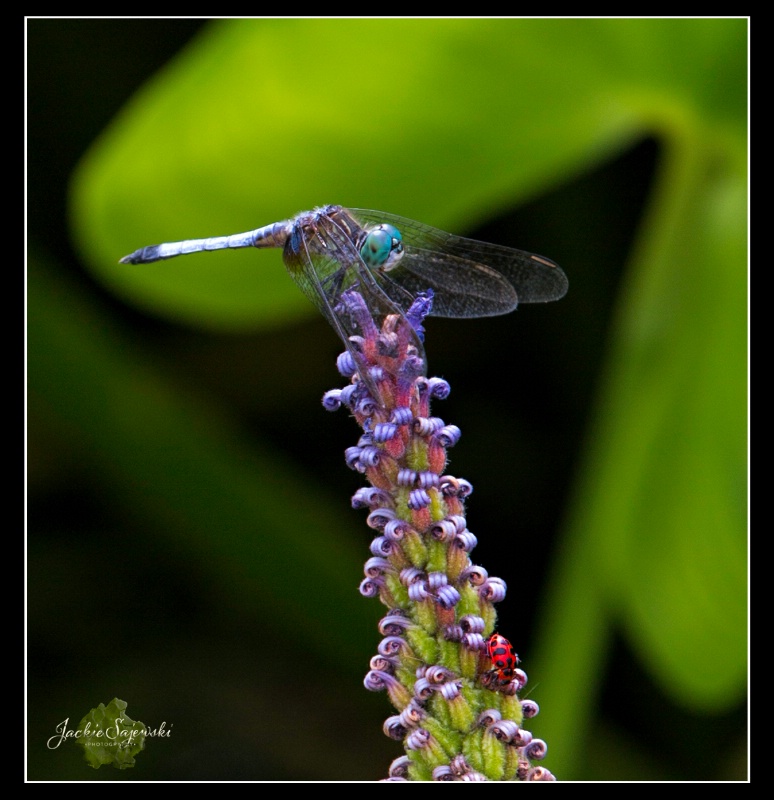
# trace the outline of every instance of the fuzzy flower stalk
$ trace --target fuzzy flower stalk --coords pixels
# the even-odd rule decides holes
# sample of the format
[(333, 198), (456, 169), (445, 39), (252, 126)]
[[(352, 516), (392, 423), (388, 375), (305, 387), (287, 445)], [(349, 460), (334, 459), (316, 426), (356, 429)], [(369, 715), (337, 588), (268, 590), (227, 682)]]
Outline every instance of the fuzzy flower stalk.
[(352, 380), (345, 388), (327, 392), (322, 405), (330, 411), (346, 406), (364, 431), (356, 445), (345, 450), (346, 464), (364, 475), (371, 486), (359, 489), (352, 498), (353, 507), (368, 510), (367, 524), (375, 533), (360, 590), (365, 597), (378, 597), (388, 610), (378, 625), (382, 638), (363, 683), (370, 691), (385, 691), (396, 712), (384, 721), (385, 735), (403, 743), (405, 753), (390, 764), (388, 781), (530, 781), (555, 780), (551, 772), (538, 764), (546, 756), (547, 745), (522, 726), (539, 712), (536, 702), (518, 697), (528, 679), (508, 641), (494, 634), (497, 617), (494, 605), (505, 597), (506, 584), (469, 559), (478, 540), (467, 528), (464, 502), (473, 489), (468, 481), (446, 474), (447, 452), (460, 438), (459, 428), (431, 415), (430, 401), (445, 398), (451, 389), (445, 380), (425, 377), (421, 345), (423, 320), (432, 307), (432, 293), (419, 295), (405, 316), (388, 314), (378, 326), (359, 292), (350, 289), (339, 298), (358, 333), (338, 361), (339, 372)]

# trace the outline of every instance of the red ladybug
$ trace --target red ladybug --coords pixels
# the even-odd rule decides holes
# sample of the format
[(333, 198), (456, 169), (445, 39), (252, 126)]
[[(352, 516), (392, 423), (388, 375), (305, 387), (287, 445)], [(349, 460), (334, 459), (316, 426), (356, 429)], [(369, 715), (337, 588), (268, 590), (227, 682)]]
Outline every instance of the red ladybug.
[(510, 683), (514, 677), (516, 665), (519, 663), (519, 659), (510, 642), (504, 637), (494, 632), (487, 642), (487, 654), (493, 665), (497, 680), (500, 685), (504, 686)]

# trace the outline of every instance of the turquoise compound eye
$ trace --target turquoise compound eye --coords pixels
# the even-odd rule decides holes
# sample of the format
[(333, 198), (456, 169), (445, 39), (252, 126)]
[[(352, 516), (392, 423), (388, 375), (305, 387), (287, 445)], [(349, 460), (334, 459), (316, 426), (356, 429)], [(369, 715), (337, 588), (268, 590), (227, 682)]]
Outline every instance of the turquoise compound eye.
[(360, 251), (361, 258), (369, 268), (379, 268), (388, 269), (399, 259), (403, 252), (402, 238), (398, 229), (389, 224), (382, 224), (371, 230), (367, 236)]

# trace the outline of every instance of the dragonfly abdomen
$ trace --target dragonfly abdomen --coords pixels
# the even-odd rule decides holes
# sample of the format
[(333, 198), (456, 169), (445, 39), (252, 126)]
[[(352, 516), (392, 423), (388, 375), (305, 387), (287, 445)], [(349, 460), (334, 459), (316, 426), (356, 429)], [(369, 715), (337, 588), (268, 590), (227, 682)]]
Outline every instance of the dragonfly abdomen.
[(251, 246), (261, 248), (283, 247), (289, 235), (289, 220), (271, 224), (255, 230), (226, 236), (187, 240), (146, 246), (120, 259), (120, 263), (149, 263), (191, 253), (224, 249), (237, 249)]

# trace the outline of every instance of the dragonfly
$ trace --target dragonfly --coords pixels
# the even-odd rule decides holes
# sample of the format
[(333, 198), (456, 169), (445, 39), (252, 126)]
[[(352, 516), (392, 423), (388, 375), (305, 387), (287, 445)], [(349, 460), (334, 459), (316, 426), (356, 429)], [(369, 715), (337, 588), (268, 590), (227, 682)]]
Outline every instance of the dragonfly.
[[(458, 318), (478, 318), (510, 313), (521, 303), (549, 302), (562, 298), (569, 285), (563, 270), (549, 258), (520, 250), (461, 237), (400, 216), (372, 210), (327, 205), (247, 232), (224, 236), (165, 243), (143, 247), (119, 260), (125, 264), (146, 264), (186, 254), (232, 248), (282, 248), (285, 266), (294, 281), (332, 326), (352, 356), (361, 379), (375, 396), (375, 387), (362, 354), (356, 343), (362, 327), (353, 314), (351, 304), (341, 301), (353, 290), (361, 296), (372, 319), (380, 325), (391, 314), (411, 328), (404, 316), (417, 298), (432, 292), (431, 316)], [(415, 332), (411, 333), (415, 353), (426, 367), (422, 338)]]

